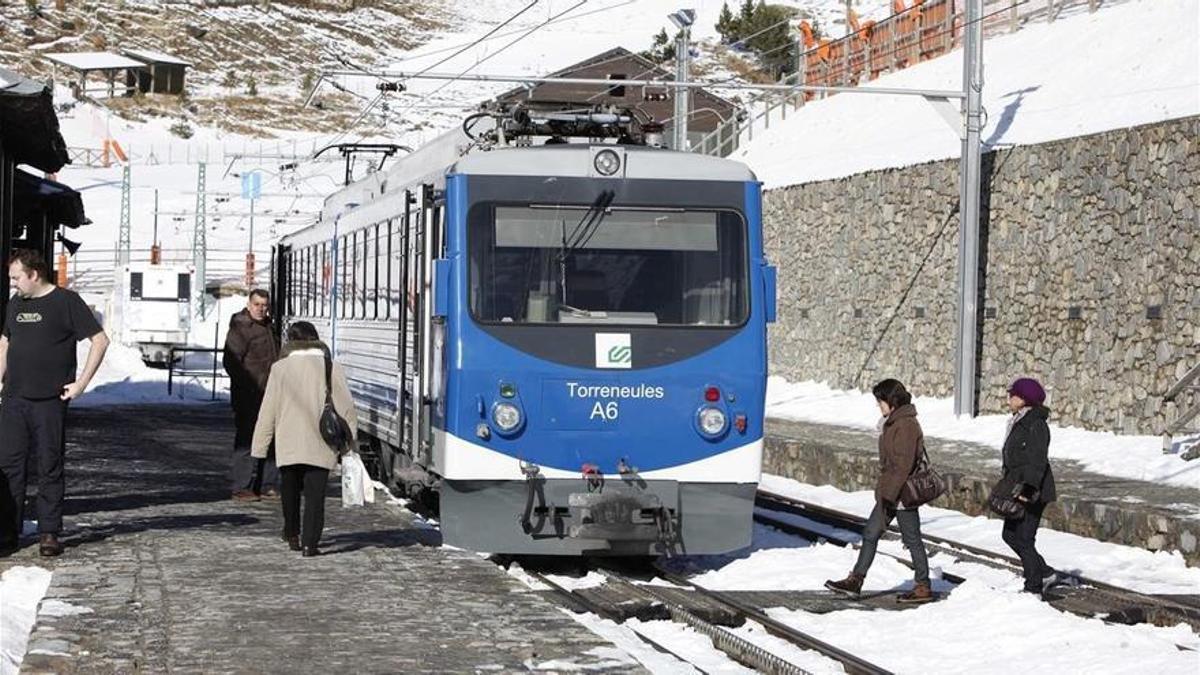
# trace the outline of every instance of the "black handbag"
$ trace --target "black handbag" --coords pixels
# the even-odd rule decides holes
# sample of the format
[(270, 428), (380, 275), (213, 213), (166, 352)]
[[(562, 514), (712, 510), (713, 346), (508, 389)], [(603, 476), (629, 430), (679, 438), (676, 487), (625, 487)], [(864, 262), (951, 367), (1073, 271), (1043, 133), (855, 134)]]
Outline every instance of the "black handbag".
[(1006, 519), (1019, 519), (1024, 517), (1027, 503), (1016, 498), (1020, 496), (1025, 496), (1029, 502), (1035, 502), (1040, 496), (1040, 491), (1006, 476), (1000, 479), (994, 486), (988, 499), (989, 508), (998, 515)]
[(328, 349), (323, 347), (324, 355), (325, 377), (326, 392), (324, 406), (318, 422), (320, 434), (327, 445), (339, 456), (343, 455), (351, 449), (352, 441), (352, 433), (347, 422), (335, 410), (332, 399), (332, 359)]
[(899, 497), (900, 503), (907, 508), (916, 508), (936, 499), (946, 492), (947, 486), (945, 479), (933, 468), (923, 444), (921, 454), (916, 466), (903, 485)]

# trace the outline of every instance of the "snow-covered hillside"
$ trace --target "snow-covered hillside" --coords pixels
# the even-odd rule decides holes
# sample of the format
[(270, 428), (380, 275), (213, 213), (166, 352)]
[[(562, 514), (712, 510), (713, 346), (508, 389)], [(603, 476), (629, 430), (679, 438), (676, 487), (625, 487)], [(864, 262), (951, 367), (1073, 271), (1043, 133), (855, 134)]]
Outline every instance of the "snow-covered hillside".
[[(1200, 114), (1200, 4), (1193, 0), (1132, 0), (1088, 13), (1083, 5), (1053, 23), (1030, 25), (1015, 33), (985, 41), (983, 103), (988, 115), (982, 138), (988, 146), (1030, 144)], [(734, 157), (748, 163), (769, 188), (834, 178), (865, 171), (957, 157), (961, 148), (957, 135), (926, 101), (912, 96), (845, 94), (811, 103), (740, 150)], [(871, 86), (934, 89), (962, 89), (962, 50), (872, 81)]]

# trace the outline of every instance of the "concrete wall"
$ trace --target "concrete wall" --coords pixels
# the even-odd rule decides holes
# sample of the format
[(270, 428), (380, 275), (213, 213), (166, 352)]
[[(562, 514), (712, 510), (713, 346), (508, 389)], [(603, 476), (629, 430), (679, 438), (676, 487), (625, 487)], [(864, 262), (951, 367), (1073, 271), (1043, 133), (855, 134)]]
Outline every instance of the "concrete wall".
[[(1065, 423), (1132, 433), (1159, 433), (1165, 419), (1160, 396), (1200, 355), (1200, 116), (990, 153), (984, 159), (983, 257), (981, 290), (980, 411), (1000, 412), (1006, 384), (1017, 376), (1037, 376), (1047, 387), (1056, 418)], [(780, 266), (779, 321), (771, 332), (772, 370), (790, 379), (821, 379), (835, 386), (865, 388), (883, 377), (899, 377), (920, 395), (949, 396), (953, 388), (957, 244), (957, 159), (772, 190), (764, 198), (767, 255)]]

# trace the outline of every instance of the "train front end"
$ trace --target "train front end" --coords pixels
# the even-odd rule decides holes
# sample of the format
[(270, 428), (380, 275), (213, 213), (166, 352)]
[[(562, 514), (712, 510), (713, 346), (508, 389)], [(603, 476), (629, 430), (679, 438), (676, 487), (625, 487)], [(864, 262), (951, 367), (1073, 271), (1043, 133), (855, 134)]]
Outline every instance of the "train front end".
[(572, 555), (585, 554), (637, 555), (722, 553), (750, 545), (754, 494), (760, 477), (767, 365), (766, 326), (774, 314), (774, 271), (763, 257), (759, 184), (742, 164), (716, 158), (637, 147), (566, 145), (481, 153), (462, 160), (448, 176), (446, 186), (446, 254), (436, 273), (439, 321), (433, 354), (444, 376), (435, 386), (433, 462), (440, 477), (441, 526), (446, 544), (496, 553)]

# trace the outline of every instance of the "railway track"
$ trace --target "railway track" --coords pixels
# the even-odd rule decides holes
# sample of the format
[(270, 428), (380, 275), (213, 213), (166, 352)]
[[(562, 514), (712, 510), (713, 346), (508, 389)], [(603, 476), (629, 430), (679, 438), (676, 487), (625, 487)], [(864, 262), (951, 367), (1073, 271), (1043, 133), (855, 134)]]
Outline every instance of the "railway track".
[[(662, 610), (664, 617), (686, 626), (710, 639), (715, 648), (740, 664), (764, 673), (782, 675), (798, 675), (809, 672), (803, 668), (724, 627), (702, 617), (679, 598), (681, 589), (701, 598), (707, 603), (718, 605), (739, 620), (734, 623), (754, 622), (766, 632), (800, 649), (816, 652), (841, 663), (846, 672), (856, 675), (886, 675), (889, 671), (804, 632), (777, 621), (756, 607), (716, 591), (705, 589), (674, 573), (655, 567), (654, 574), (674, 584), (673, 588), (641, 584), (618, 571), (596, 568), (605, 577), (606, 586), (618, 588), (625, 594), (644, 596)], [(590, 594), (558, 584), (546, 574), (526, 570), (536, 580), (552, 589), (563, 604), (577, 611), (587, 611), (619, 623), (625, 618), (613, 610), (611, 605), (598, 601)], [(653, 648), (683, 661), (702, 673), (707, 672), (670, 646), (639, 631), (633, 630), (638, 637)]]
[[(1066, 581), (1064, 588), (1071, 595), (1053, 602), (1063, 609), (1083, 616), (1094, 617), (1099, 613), (1107, 620), (1118, 623), (1148, 623), (1163, 626), (1185, 623), (1200, 634), (1200, 599), (1158, 596), (1135, 591), (1078, 574), (1059, 572)], [(854, 546), (857, 542), (839, 533), (846, 531), (860, 536), (866, 520), (856, 515), (765, 491), (759, 491), (756, 497), (755, 521), (812, 540), (823, 539), (840, 546)], [(941, 552), (963, 561), (1021, 573), (1020, 561), (1016, 558), (923, 532), (922, 536), (929, 552)], [(792, 514), (832, 529), (820, 529), (766, 515), (763, 511)], [(956, 584), (966, 581), (962, 576), (943, 573), (943, 579)], [(885, 536), (891, 539), (898, 539), (897, 529), (892, 525)], [(909, 566), (911, 562), (903, 557), (887, 554), (881, 551), (879, 555), (888, 555)]]

